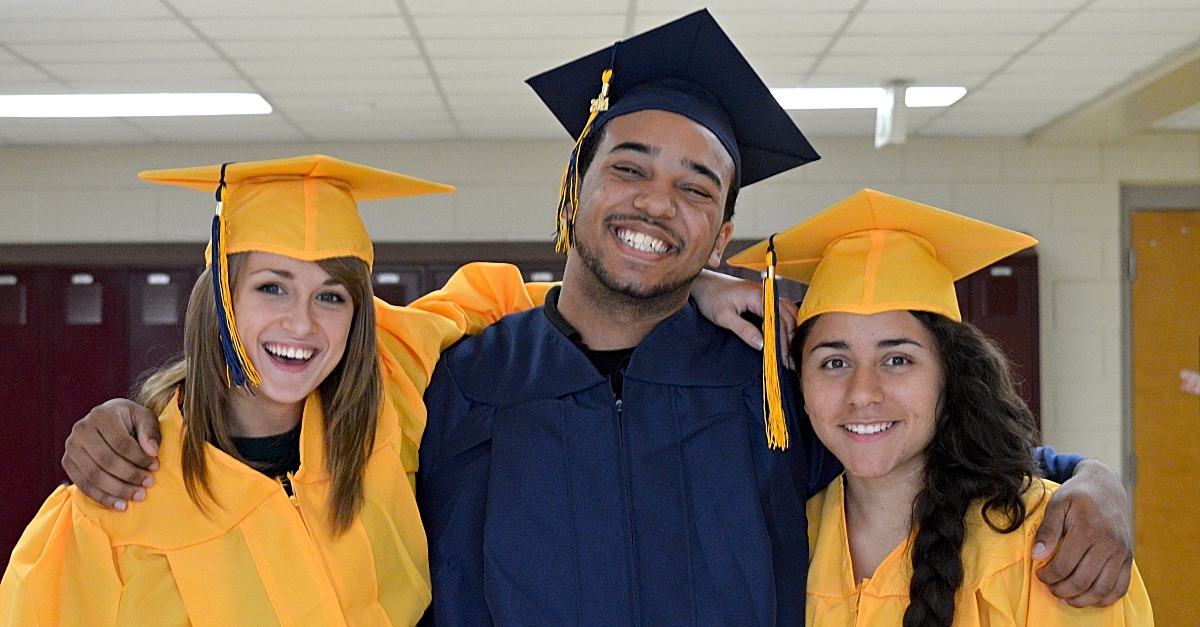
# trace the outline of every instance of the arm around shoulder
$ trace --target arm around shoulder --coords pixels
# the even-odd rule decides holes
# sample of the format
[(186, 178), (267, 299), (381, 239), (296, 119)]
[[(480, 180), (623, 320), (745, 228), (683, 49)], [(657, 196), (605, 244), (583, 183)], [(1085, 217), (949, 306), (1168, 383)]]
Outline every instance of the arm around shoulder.
[(55, 625), (116, 625), (121, 588), (109, 538), (97, 523), (80, 512), (74, 499), (81, 498), (76, 489), (60, 487), (48, 498), (15, 547), (0, 586), (0, 627)]

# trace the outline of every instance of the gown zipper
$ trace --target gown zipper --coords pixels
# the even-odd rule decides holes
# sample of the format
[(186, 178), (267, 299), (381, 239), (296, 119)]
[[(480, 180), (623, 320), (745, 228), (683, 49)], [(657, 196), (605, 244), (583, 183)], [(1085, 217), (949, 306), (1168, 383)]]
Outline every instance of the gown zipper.
[(623, 399), (617, 398), (614, 404), (617, 420), (620, 439), (618, 446), (620, 456), (622, 479), (621, 486), (626, 505), (625, 510), (627, 521), (630, 567), (631, 609), (632, 624), (641, 626), (640, 613), (639, 589), (636, 534), (634, 524), (634, 512), (628, 450), (623, 411)]

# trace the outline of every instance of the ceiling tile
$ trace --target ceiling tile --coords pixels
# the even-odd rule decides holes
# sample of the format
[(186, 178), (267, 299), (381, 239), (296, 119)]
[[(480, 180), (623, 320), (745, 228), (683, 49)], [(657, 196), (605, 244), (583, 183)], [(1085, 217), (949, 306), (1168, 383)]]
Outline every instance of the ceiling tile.
[(399, 140), (448, 139), (459, 137), (454, 128), (447, 118), (441, 121), (427, 121), (396, 122), (385, 124), (365, 124), (357, 122), (332, 123), (328, 122), (312, 122), (301, 126), (316, 141), (366, 141)]
[(175, 20), (132, 20), (126, 21), (99, 20), (95, 21), (0, 21), (0, 40), (8, 44), (27, 43), (80, 43), (103, 42), (167, 41), (195, 41), (195, 34), (183, 24)]
[(625, 18), (623, 14), (600, 15), (572, 15), (494, 16), (487, 17), (469, 16), (432, 16), (415, 18), (416, 28), (423, 38), (449, 38), (540, 37), (549, 35), (557, 38), (568, 37), (597, 37), (612, 41), (620, 37), (623, 31)]
[(918, 55), (925, 56), (994, 55), (1011, 55), (1015, 51), (1023, 49), (1036, 38), (1032, 35), (922, 35), (918, 36), (898, 35), (849, 35), (839, 38), (829, 53), (833, 55)]
[(1009, 60), (1006, 56), (959, 55), (951, 57), (927, 56), (888, 55), (884, 56), (830, 56), (823, 60), (817, 68), (817, 72), (822, 75), (843, 75), (872, 76), (884, 81), (896, 78), (905, 78), (920, 81), (924, 81), (926, 76), (950, 73), (962, 74), (989, 73), (996, 70)]
[(469, 77), (510, 76), (517, 82), (541, 72), (562, 61), (555, 59), (547, 58), (541, 59), (525, 58), (497, 57), (495, 58), (458, 59), (435, 59), (433, 63), (434, 69), (440, 77), (464, 76)]
[(167, 62), (142, 61), (137, 62), (83, 63), (58, 63), (42, 65), (47, 71), (67, 81), (104, 81), (135, 80), (143, 78), (175, 78), (179, 77), (200, 78), (238, 78), (236, 73), (225, 61), (189, 61)]
[(846, 35), (904, 33), (909, 36), (926, 34), (941, 35), (952, 33), (958, 35), (1034, 35), (1043, 33), (1063, 19), (1068, 14), (1064, 12), (1025, 12), (1014, 12), (950, 13), (946, 12), (860, 13), (846, 30)]
[(1081, 94), (1081, 99), (1095, 94), (1097, 90), (1114, 85), (1123, 76), (1105, 73), (1096, 74), (1086, 73), (1063, 74), (1051, 73), (1005, 73), (994, 78), (987, 83), (986, 89), (1016, 92), (1061, 92)]
[(26, 119), (0, 118), (0, 135), (15, 144), (71, 144), (136, 143), (152, 141), (148, 135), (118, 119), (108, 118), (84, 119)]
[(1110, 34), (1095, 34), (1089, 35), (1054, 33), (1036, 44), (1028, 53), (1033, 54), (1109, 54), (1113, 55), (1136, 54), (1164, 54), (1196, 42), (1196, 33), (1157, 34), (1153, 37), (1114, 37)]
[(414, 58), (420, 54), (412, 40), (399, 38), (377, 39), (367, 39), (332, 40), (260, 41), (219, 41), (214, 44), (230, 57), (241, 60), (300, 59), (369, 59)]
[(321, 78), (319, 79), (265, 79), (256, 82), (268, 98), (276, 96), (343, 96), (349, 98), (368, 98), (393, 95), (416, 94), (435, 94), (432, 82), (426, 78), (386, 79), (361, 79)]
[[(1191, 9), (1196, 8), (1196, 0), (1137, 0), (1136, 4), (1139, 9), (1148, 10)], [(1100, 11), (1117, 10), (1128, 10), (1130, 6), (1130, 0), (1096, 0), (1089, 6), (1090, 10)]]
[[(772, 14), (732, 14), (719, 16), (720, 24), (736, 45), (742, 37), (783, 36), (798, 35), (831, 35), (839, 31), (847, 19), (847, 15), (840, 13), (809, 13)], [(639, 13), (635, 23), (635, 31), (640, 32), (664, 24), (680, 16), (672, 14), (661, 14)]]
[(167, 142), (244, 142), (297, 141), (307, 139), (304, 133), (297, 130), (279, 115), (250, 115), (246, 116), (205, 116), (189, 118), (138, 118), (130, 121), (158, 141)]
[(612, 40), (598, 37), (583, 37), (565, 38), (559, 37), (485, 38), (476, 37), (460, 38), (426, 38), (424, 40), (427, 51), (434, 59), (512, 57), (528, 57), (556, 59), (560, 63), (607, 47), (612, 44)]
[(486, 76), (464, 77), (452, 76), (441, 76), (440, 81), (446, 93), (455, 95), (464, 94), (484, 95), (506, 93), (526, 92), (533, 93), (531, 88), (521, 80), (508, 77)]
[(195, 26), (209, 38), (218, 41), (240, 40), (263, 41), (325, 40), (407, 38), (410, 34), (403, 20), (398, 17), (363, 17), (359, 18), (293, 18), (255, 19), (203, 19), (194, 21)]
[(1032, 91), (1017, 91), (995, 88), (990, 84), (983, 88), (969, 92), (964, 98), (954, 105), (977, 104), (1005, 105), (1027, 103), (1055, 103), (1059, 104), (1076, 103), (1082, 100), (1078, 91), (1043, 89)]
[(774, 14), (789, 13), (849, 12), (859, 4), (861, 0), (806, 0), (800, 3), (793, 0), (757, 0), (753, 3), (742, 0), (711, 0), (707, 2), (700, 0), (638, 0), (637, 7), (639, 12), (658, 14), (674, 14), (680, 16), (706, 7), (720, 23), (724, 24), (722, 18), (727, 15), (749, 13), (770, 13)]
[[(468, 120), (459, 120), (464, 135), (485, 139), (562, 139), (565, 135), (562, 127), (552, 120), (534, 119), (514, 120), (501, 124), (486, 120)], [(552, 203), (552, 198), (547, 200)]]
[(496, 1), (482, 2), (475, 0), (404, 0), (413, 16), (478, 16), (499, 17), (522, 16), (613, 14), (624, 15), (629, 4), (628, 0), (574, 0), (568, 5), (558, 0), (544, 0)]
[(39, 44), (12, 44), (12, 49), (32, 61), (38, 63), (126, 61), (140, 62), (144, 61), (215, 60), (219, 58), (209, 45), (196, 41), (183, 41), (179, 42), (69, 43)]
[(1020, 137), (1025, 136), (1043, 125), (1045, 121), (1042, 117), (1012, 117), (981, 119), (967, 118), (943, 117), (935, 120), (920, 129), (921, 135), (932, 136), (985, 137)]
[(352, 117), (374, 116), (415, 111), (436, 110), (444, 112), (442, 100), (435, 94), (431, 93), (424, 95), (407, 94), (369, 98), (353, 98), (342, 96), (282, 96), (271, 99), (271, 104), (294, 120), (305, 116), (329, 116)]
[(240, 78), (207, 78), (169, 75), (156, 77), (152, 76), (144, 76), (126, 80), (73, 81), (70, 86), (76, 91), (82, 93), (202, 93), (206, 92), (217, 93), (225, 92), (240, 93), (251, 93), (256, 91), (253, 87)]
[(1088, 73), (1116, 75), (1131, 73), (1147, 66), (1158, 60), (1161, 55), (1149, 54), (1095, 55), (1030, 55), (1019, 56), (1005, 71), (1014, 74), (1029, 73), (1061, 73), (1065, 74)]
[(946, 13), (1022, 11), (1046, 12), (1050, 11), (1067, 12), (1087, 4), (1087, 0), (973, 0), (966, 2), (959, 0), (868, 0), (864, 10), (871, 12), (942, 12)]
[(758, 58), (765, 57), (789, 56), (796, 57), (814, 57), (824, 51), (830, 41), (829, 36), (812, 35), (808, 36), (800, 35), (790, 36), (747, 36), (739, 37), (736, 43), (739, 49), (754, 66)]
[(256, 0), (249, 2), (242, 0), (167, 0), (185, 16), (191, 18), (227, 18), (235, 16), (250, 18), (286, 18), (309, 17), (334, 18), (357, 17), (396, 16), (400, 15), (396, 0), (355, 0), (351, 2), (331, 2), (327, 0)]
[(4, 64), (0, 66), (0, 86), (10, 82), (37, 82), (44, 81), (50, 78), (46, 73), (40, 71), (34, 67), (26, 64)]
[(241, 69), (255, 80), (275, 79), (340, 78), (348, 79), (359, 78), (400, 78), (427, 77), (425, 62), (415, 58), (407, 59), (377, 59), (363, 60), (343, 59), (339, 60), (319, 59), (290, 59), (243, 61), (238, 64)]
[(171, 12), (158, 0), (9, 0), (4, 3), (4, 19), (8, 21), (29, 20), (95, 20), (172, 18)]
[(54, 94), (71, 93), (67, 86), (61, 83), (52, 81), (40, 80), (24, 82), (16, 82), (0, 79), (0, 94)]
[(1195, 36), (1200, 19), (1200, 7), (1193, 6), (1190, 10), (1160, 11), (1139, 10), (1135, 11), (1086, 11), (1066, 22), (1060, 30), (1061, 33), (1101, 34), (1106, 33), (1123, 35), (1146, 34), (1191, 34)]

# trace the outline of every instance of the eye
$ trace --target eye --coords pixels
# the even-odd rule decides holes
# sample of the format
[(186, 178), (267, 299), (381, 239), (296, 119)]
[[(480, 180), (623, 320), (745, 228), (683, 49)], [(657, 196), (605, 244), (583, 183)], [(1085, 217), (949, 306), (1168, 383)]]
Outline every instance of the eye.
[(686, 187), (685, 192), (691, 195), (704, 199), (710, 199), (714, 198), (713, 194), (704, 189), (695, 187)]
[(255, 288), (258, 291), (265, 294), (278, 295), (284, 293), (283, 287), (279, 284), (274, 282), (268, 282), (260, 285)]
[(342, 294), (333, 291), (318, 293), (317, 299), (318, 301), (330, 304), (342, 304), (347, 302), (347, 300)]
[(846, 361), (840, 358), (831, 358), (821, 363), (821, 368), (830, 370), (835, 369), (839, 369), (847, 367)]
[(904, 356), (896, 355), (888, 357), (885, 363), (889, 366), (901, 366), (911, 364), (912, 360)]

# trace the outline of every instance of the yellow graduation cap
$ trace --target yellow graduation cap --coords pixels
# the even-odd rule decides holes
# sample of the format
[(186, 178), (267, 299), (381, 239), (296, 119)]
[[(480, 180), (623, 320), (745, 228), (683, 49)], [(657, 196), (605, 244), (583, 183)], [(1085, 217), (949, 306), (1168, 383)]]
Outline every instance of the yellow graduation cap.
[[(728, 259), (729, 264), (765, 272), (766, 313), (773, 313), (775, 275), (810, 284), (798, 314), (800, 322), (829, 311), (868, 314), (897, 310), (929, 311), (962, 321), (953, 282), (1037, 242), (1030, 236), (870, 189), (857, 193), (818, 214)], [(787, 435), (780, 402), (769, 397), (778, 393), (778, 382), (765, 383), (778, 376), (778, 351), (774, 316), (768, 315), (763, 325), (767, 339), (764, 351), (765, 403), (779, 414), (768, 411), (768, 433), (772, 444), (786, 449)]]
[(373, 262), (373, 246), (357, 209), (357, 201), (450, 192), (455, 188), (318, 154), (293, 158), (141, 172), (138, 177), (155, 183), (170, 184), (215, 193), (217, 205), (206, 259), (212, 270), (221, 337), (231, 386), (249, 388), (260, 380), (237, 336), (227, 273), (227, 255), (247, 251), (264, 251), (307, 261), (349, 256), (361, 259), (370, 267)]

